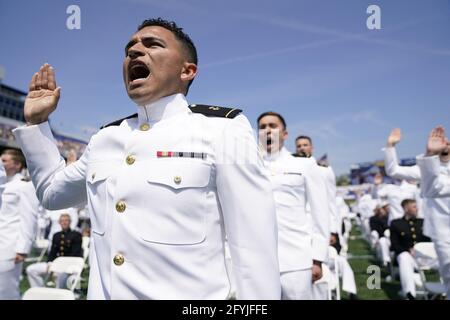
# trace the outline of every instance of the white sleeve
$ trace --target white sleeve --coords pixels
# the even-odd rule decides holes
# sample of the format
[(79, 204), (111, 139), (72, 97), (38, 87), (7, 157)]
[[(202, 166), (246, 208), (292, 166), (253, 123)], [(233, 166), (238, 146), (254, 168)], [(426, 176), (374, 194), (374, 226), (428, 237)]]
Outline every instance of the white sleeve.
[(20, 195), (18, 204), (19, 208), (18, 208), (20, 216), (20, 230), (15, 249), (17, 253), (28, 254), (31, 250), (32, 245), (34, 240), (36, 236), (37, 228), (37, 219), (39, 207), (39, 202), (35, 194), (35, 190), (31, 182), (27, 182), (19, 191), (19, 195)]
[(263, 165), (251, 127), (246, 117), (239, 115), (229, 123), (217, 142), (216, 178), (217, 190), (223, 215), (237, 289), (236, 293), (238, 299), (281, 299), (281, 292), (277, 248), (278, 239), (275, 207), (270, 182), (262, 172)]
[(305, 170), (306, 192), (307, 201), (310, 205), (311, 209), (312, 227), (313, 225), (312, 234), (312, 238), (313, 260), (322, 261), (327, 261), (330, 233), (330, 226), (329, 228), (330, 219), (328, 210), (327, 193), (323, 177), (317, 164), (314, 162)]
[(407, 166), (401, 166), (398, 164), (398, 160), (396, 151), (395, 147), (387, 147), (382, 149), (384, 151), (385, 165), (386, 174), (395, 179), (397, 179), (404, 180), (402, 179), (420, 180), (421, 176), (419, 167), (417, 165), (409, 167)]
[(419, 155), (416, 159), (419, 167), (421, 171), (422, 180), (421, 181), (421, 191), (423, 196), (429, 198), (446, 197), (450, 197), (450, 175), (447, 175), (440, 173), (440, 165), (441, 167), (439, 156), (435, 156), (427, 157), (423, 155)]
[(52, 210), (62, 209), (74, 206), (86, 200), (86, 195), (85, 178), (89, 145), (80, 159), (74, 163), (66, 167), (65, 162), (58, 150), (49, 126), (48, 121), (37, 125), (17, 128), (12, 131), (19, 146), (22, 150), (26, 157), (29, 171), (36, 189), (37, 196), (43, 207)]
[(331, 216), (329, 229), (331, 233), (339, 233), (340, 227), (340, 216), (337, 205), (336, 198), (336, 180), (334, 172), (331, 167), (327, 167), (326, 170), (326, 182), (325, 180), (327, 191), (328, 205), (328, 209)]

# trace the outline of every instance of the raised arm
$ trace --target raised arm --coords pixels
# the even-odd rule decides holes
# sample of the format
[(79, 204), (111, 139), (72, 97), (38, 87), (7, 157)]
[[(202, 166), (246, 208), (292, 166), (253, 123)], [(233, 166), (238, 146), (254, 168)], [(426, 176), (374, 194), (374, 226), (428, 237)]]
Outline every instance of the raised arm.
[(27, 160), (28, 168), (34, 184), (38, 198), (44, 207), (51, 210), (67, 208), (78, 204), (86, 200), (85, 183), (85, 173), (89, 146), (79, 161), (67, 167), (64, 160), (60, 155), (47, 120), (49, 115), (56, 109), (60, 94), (60, 88), (56, 86), (54, 69), (46, 63), (39, 71), (33, 75), (24, 108), (25, 118), (27, 123), (27, 127), (20, 127), (13, 130), (14, 135), (18, 144), (24, 153)]
[(387, 140), (386, 148), (383, 149), (384, 153), (386, 174), (391, 177), (397, 179), (403, 180), (404, 179), (416, 180), (420, 180), (420, 169), (416, 166), (406, 167), (408, 166), (399, 166), (398, 161), (395, 145), (401, 140), (401, 132), (399, 128), (394, 128), (391, 132)]
[(445, 135), (445, 130), (441, 125), (432, 130), (428, 139), (425, 157), (422, 155), (417, 157), (417, 161), (421, 171), (422, 179), (421, 189), (423, 196), (431, 198), (440, 197), (450, 197), (450, 175), (441, 173), (441, 165), (439, 155), (443, 154), (447, 156), (450, 150), (450, 144)]

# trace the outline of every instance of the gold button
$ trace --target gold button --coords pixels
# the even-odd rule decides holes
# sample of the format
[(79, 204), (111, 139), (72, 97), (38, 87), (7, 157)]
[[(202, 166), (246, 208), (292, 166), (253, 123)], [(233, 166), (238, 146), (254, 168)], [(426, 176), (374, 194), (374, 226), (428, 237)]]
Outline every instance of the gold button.
[(63, 244), (66, 242), (62, 241), (60, 243), (61, 245), (65, 245)]
[(115, 265), (119, 266), (123, 264), (124, 262), (124, 256), (120, 254), (116, 254), (118, 255), (115, 255), (113, 261)]
[(174, 177), (174, 181), (176, 184), (180, 184), (182, 179), (181, 180), (181, 176), (176, 176)]
[(413, 233), (412, 238), (415, 239), (416, 237), (415, 233), (414, 235)]
[(120, 201), (118, 202), (117, 202), (116, 206), (116, 210), (119, 212), (124, 212), (126, 208), (126, 205), (124, 201)]
[(60, 248), (61, 251), (64, 251), (64, 247), (62, 245)]
[(93, 173), (91, 177), (93, 181), (95, 179), (95, 175), (97, 174)]
[(126, 162), (128, 165), (132, 165), (135, 161), (135, 159), (132, 155), (128, 155), (126, 158)]
[(415, 230), (414, 226), (413, 228), (412, 226), (411, 231), (414, 232)]
[(148, 123), (144, 123), (140, 125), (140, 130), (144, 131), (148, 131), (150, 129), (150, 125)]

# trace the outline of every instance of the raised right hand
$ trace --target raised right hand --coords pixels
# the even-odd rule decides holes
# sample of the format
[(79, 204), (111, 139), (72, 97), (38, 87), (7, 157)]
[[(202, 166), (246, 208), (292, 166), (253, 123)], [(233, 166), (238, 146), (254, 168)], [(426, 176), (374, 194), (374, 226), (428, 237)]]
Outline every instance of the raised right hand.
[(437, 155), (443, 151), (447, 148), (448, 141), (446, 137), (445, 136), (445, 131), (444, 127), (440, 126), (438, 126), (432, 130), (430, 134), (427, 142), (426, 153), (427, 156)]
[(56, 86), (54, 70), (49, 64), (45, 64), (38, 72), (34, 74), (31, 80), (29, 88), (29, 92), (26, 98), (24, 108), (24, 113), (25, 119), (28, 125), (32, 125), (41, 123), (47, 121), (50, 114), (55, 110), (60, 97), (61, 88)]
[(396, 145), (401, 139), (401, 130), (398, 128), (393, 128), (387, 140), (387, 145), (388, 147), (392, 147)]

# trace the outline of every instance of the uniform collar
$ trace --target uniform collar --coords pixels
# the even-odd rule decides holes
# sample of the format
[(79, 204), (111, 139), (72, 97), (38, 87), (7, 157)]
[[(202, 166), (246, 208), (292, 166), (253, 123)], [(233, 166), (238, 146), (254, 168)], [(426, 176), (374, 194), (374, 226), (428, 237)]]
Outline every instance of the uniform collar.
[(270, 154), (265, 151), (264, 152), (263, 154), (264, 160), (269, 161), (275, 161), (282, 158), (286, 157), (288, 154), (289, 156), (291, 155), (289, 151), (284, 147), (282, 147), (281, 150), (274, 152), (270, 153)]
[(406, 215), (404, 215), (404, 219), (407, 221), (413, 221), (413, 222), (417, 220), (417, 217), (409, 217)]
[(143, 106), (138, 106), (138, 118), (140, 124), (144, 123), (148, 123), (153, 124), (160, 121), (182, 113), (189, 113), (188, 104), (184, 95), (179, 93), (180, 94), (176, 94), (164, 97), (153, 103)]
[(23, 175), (21, 173), (17, 173), (13, 176), (7, 177), (7, 182), (9, 182), (19, 180), (23, 178)]

